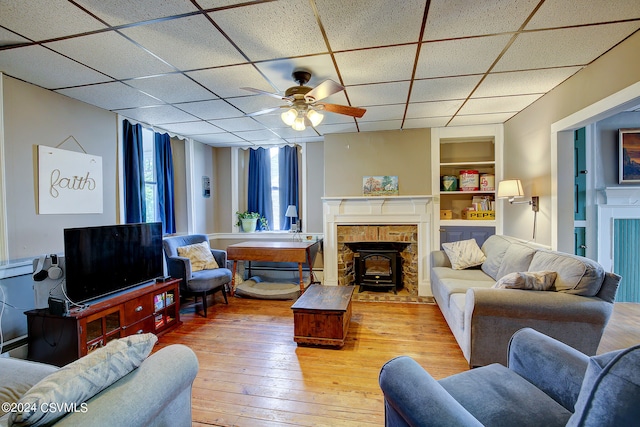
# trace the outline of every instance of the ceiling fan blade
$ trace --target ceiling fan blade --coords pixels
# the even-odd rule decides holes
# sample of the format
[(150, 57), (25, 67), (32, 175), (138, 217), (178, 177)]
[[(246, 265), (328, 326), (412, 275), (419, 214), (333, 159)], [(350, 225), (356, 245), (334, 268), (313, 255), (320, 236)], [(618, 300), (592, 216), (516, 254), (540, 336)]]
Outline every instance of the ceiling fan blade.
[(240, 89), (256, 93), (273, 97), (282, 100), (289, 100), (289, 98), (279, 94), (269, 92), (254, 88), (248, 87), (241, 87)]
[(360, 118), (366, 113), (366, 109), (362, 108), (333, 104), (321, 103), (323, 104), (315, 104), (321, 106), (326, 111), (355, 117)]
[(327, 79), (319, 84), (305, 95), (305, 99), (309, 102), (313, 102), (318, 101), (334, 94), (343, 90), (345, 90), (343, 86), (333, 80)]
[(269, 108), (250, 113), (245, 114), (245, 116), (250, 117), (267, 114), (281, 109), (282, 108), (288, 108), (288, 106), (280, 106), (282, 107), (277, 107)]

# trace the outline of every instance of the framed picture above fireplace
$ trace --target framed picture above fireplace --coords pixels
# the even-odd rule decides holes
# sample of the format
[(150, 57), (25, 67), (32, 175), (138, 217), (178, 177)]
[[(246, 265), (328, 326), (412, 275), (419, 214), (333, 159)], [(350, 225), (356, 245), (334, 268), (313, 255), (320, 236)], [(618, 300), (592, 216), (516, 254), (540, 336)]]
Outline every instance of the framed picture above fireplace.
[(640, 183), (640, 129), (619, 129), (619, 183)]
[(398, 176), (363, 176), (363, 195), (368, 196), (380, 196), (397, 195), (399, 194), (398, 185)]

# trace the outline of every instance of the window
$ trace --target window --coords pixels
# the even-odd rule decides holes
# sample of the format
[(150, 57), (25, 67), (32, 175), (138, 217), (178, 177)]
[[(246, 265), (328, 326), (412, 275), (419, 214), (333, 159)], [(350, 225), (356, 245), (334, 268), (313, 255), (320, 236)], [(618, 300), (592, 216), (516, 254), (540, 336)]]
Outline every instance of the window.
[(144, 179), (145, 187), (145, 195), (144, 199), (146, 208), (146, 215), (145, 222), (152, 222), (159, 221), (158, 202), (158, 187), (156, 179), (156, 169), (154, 143), (154, 132), (150, 129), (143, 128), (142, 132), (143, 148)]
[(269, 149), (271, 161), (271, 194), (272, 206), (274, 214), (270, 226), (271, 230), (281, 230), (280, 217), (277, 213), (280, 212), (280, 194), (279, 171), (279, 147), (273, 147)]
[(285, 216), (287, 207), (293, 205), (299, 210), (299, 195), (298, 150), (297, 146), (286, 146), (282, 147), (257, 148), (249, 150), (247, 205), (247, 210), (258, 213), (265, 217), (269, 225), (269, 229), (274, 231), (289, 230), (291, 226), (291, 219)]

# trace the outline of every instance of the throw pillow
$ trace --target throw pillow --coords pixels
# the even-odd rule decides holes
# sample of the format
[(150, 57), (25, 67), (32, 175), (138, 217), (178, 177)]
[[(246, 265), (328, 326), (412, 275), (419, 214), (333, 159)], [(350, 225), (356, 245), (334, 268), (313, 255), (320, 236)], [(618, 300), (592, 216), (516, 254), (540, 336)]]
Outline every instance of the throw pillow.
[(199, 243), (185, 246), (177, 248), (178, 255), (182, 257), (186, 257), (190, 259), (192, 271), (200, 271), (206, 269), (215, 269), (219, 268), (218, 264), (213, 256), (208, 242), (207, 241)]
[(454, 270), (460, 270), (475, 266), (481, 265), (485, 261), (486, 257), (477, 244), (476, 239), (468, 239), (470, 240), (465, 240), (447, 243), (443, 243), (442, 246), (449, 259)]
[(139, 366), (148, 356), (156, 342), (157, 338), (154, 334), (148, 333), (128, 337), (111, 341), (106, 345), (48, 375), (32, 387), (20, 400), (17, 407), (23, 412), (12, 412), (10, 418), (10, 425), (25, 426), (32, 426), (49, 425), (68, 414), (64, 411), (80, 411), (84, 409), (83, 403), (115, 382)]
[(542, 271), (540, 272), (517, 272), (508, 274), (503, 277), (494, 284), (492, 288), (515, 289), (521, 289), (543, 291), (553, 290), (553, 288), (557, 273), (552, 271)]

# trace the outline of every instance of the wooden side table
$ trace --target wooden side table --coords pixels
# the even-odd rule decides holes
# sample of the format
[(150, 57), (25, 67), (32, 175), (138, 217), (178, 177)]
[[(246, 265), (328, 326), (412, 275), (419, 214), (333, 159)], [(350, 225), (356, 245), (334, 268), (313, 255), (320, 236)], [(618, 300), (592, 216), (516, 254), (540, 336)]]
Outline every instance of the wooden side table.
[(355, 286), (326, 286), (314, 284), (309, 287), (291, 307), (294, 315), (294, 342), (301, 344), (335, 346), (340, 347), (344, 346), (351, 318), (351, 300)]
[(231, 245), (227, 247), (227, 259), (233, 262), (232, 272), (231, 295), (235, 293), (235, 279), (237, 268), (237, 261), (241, 260), (248, 261), (298, 262), (300, 293), (305, 292), (302, 265), (306, 262), (309, 266), (310, 277), (313, 278), (312, 263), (310, 248), (319, 243), (310, 241), (302, 242), (281, 242), (259, 241), (248, 241)]

